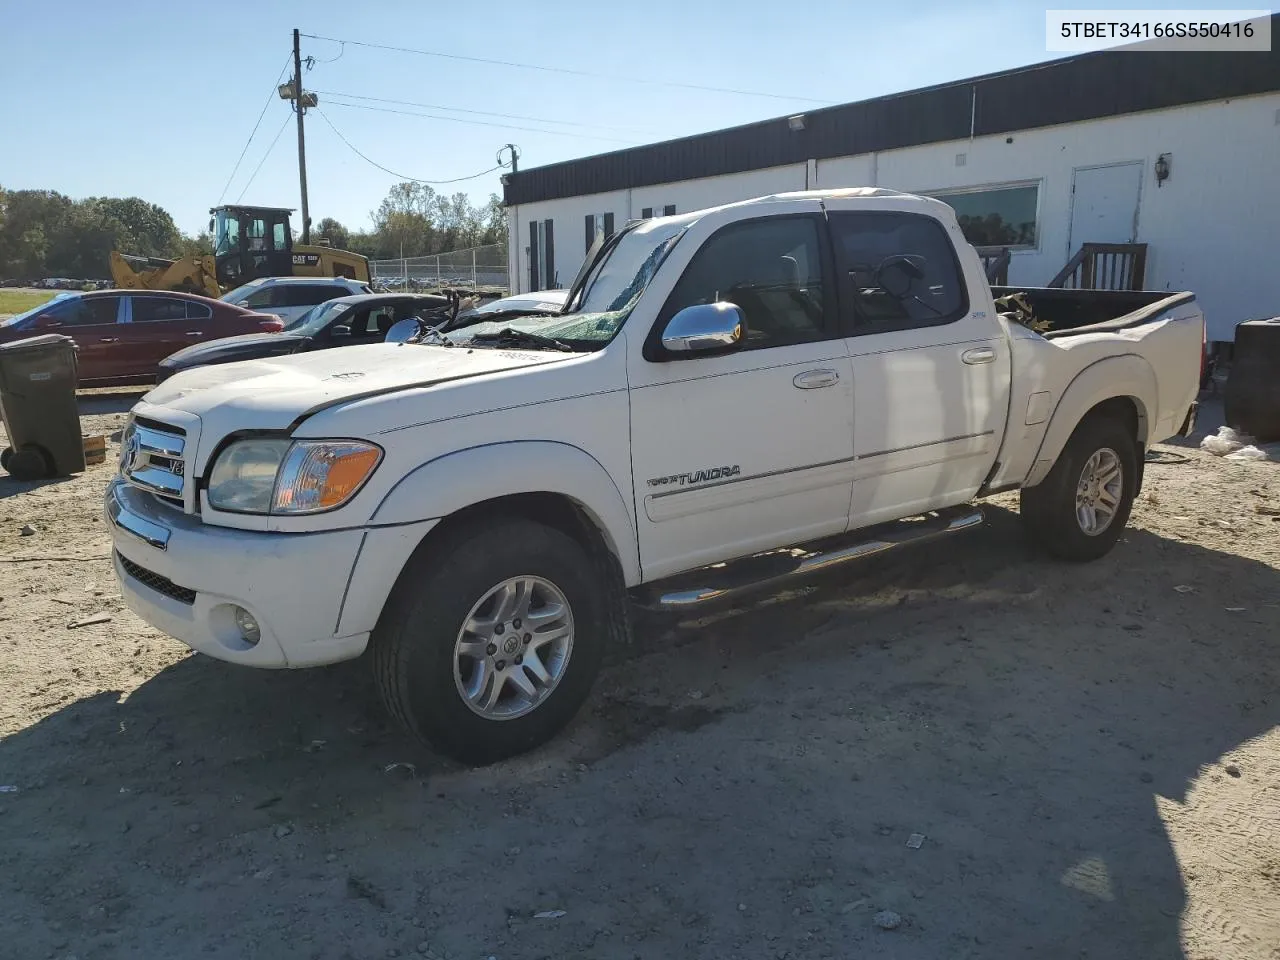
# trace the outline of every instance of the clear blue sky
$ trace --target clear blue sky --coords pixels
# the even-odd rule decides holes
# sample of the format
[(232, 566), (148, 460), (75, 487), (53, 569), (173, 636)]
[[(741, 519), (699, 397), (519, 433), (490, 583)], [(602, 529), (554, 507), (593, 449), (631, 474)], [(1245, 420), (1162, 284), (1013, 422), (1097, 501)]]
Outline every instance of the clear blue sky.
[[(887, 3), (757, 0), (652, 0), (627, 4), (579, 0), (483, 0), (479, 2), (222, 0), (216, 1), (9, 3), (4, 14), (6, 40), (0, 60), (0, 185), (10, 188), (51, 188), (73, 196), (136, 195), (164, 206), (187, 233), (204, 226), (291, 51), (291, 31), (594, 72), (611, 78), (640, 77), (845, 102), (1051, 59), (1044, 49), (1044, 5), (1018, 0)], [(497, 149), (509, 140), (520, 146), (524, 168), (648, 142), (796, 112), (816, 103), (697, 91), (512, 68), (303, 39), (303, 55), (317, 58), (303, 86), (320, 92), (320, 109), (360, 151), (392, 170), (430, 181), (466, 176), (493, 166)], [(360, 229), (396, 179), (355, 156), (318, 115), (307, 115), (308, 169), (312, 218), (333, 217)], [(223, 201), (298, 207), (296, 138), (291, 122), (268, 155), (268, 147), (291, 113), (273, 94), (267, 112)], [(340, 106), (327, 91), (535, 118), (524, 120), (368, 101), (365, 105), (470, 120), (465, 123)], [(479, 200), (501, 190), (497, 173), (454, 186)], [(1158, 6), (1137, 0), (1125, 7)]]

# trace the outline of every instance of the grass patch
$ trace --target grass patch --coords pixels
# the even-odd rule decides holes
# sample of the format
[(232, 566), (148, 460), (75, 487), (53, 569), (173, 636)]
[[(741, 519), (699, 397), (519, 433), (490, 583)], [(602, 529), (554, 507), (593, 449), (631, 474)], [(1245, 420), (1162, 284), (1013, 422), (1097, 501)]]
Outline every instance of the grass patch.
[(6, 289), (0, 289), (0, 316), (4, 316), (22, 313), (50, 300), (58, 293), (63, 291), (50, 290), (46, 291), (37, 291)]

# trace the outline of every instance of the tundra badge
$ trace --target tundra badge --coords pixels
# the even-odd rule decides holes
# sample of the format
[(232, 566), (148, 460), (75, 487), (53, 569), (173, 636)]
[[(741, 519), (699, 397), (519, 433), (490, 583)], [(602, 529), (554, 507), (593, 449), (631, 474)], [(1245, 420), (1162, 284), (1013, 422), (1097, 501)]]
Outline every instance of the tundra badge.
[(648, 480), (648, 485), (652, 487), (671, 485), (681, 486), (699, 484), (714, 480), (719, 480), (740, 475), (740, 465), (734, 465), (700, 469), (690, 473), (685, 473), (654, 478)]

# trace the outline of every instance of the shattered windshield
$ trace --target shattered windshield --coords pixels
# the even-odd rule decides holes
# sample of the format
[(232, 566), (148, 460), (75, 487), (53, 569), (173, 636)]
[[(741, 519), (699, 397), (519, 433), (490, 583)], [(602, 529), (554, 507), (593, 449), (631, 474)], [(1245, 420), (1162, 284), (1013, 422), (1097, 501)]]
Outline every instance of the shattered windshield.
[(588, 349), (597, 348), (612, 340), (667, 255), (679, 240), (687, 226), (686, 222), (654, 221), (635, 228), (627, 233), (592, 271), (572, 313), (549, 316), (524, 316), (476, 324), (451, 333), (450, 337), (459, 343), (478, 334), (493, 333), (508, 328), (536, 333)]

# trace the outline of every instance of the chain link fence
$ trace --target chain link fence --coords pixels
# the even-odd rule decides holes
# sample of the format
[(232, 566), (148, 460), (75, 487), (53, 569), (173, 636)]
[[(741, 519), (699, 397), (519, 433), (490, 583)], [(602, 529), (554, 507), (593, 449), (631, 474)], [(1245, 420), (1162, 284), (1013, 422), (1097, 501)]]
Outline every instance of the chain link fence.
[(509, 288), (507, 247), (503, 244), (493, 244), (429, 256), (370, 261), (372, 280), (377, 285), (389, 290), (424, 290), (446, 288), (462, 288), (506, 294)]

